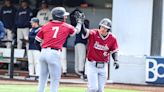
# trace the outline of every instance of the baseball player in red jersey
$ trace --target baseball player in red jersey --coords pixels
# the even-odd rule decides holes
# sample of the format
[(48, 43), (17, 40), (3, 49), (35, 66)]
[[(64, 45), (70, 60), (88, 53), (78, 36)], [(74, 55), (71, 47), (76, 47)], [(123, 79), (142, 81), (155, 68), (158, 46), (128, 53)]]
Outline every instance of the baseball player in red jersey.
[(104, 88), (107, 78), (107, 66), (109, 61), (110, 55), (111, 53), (114, 60), (115, 69), (117, 69), (119, 68), (119, 64), (117, 63), (118, 59), (117, 60), (118, 54), (117, 55), (118, 47), (118, 46), (116, 38), (111, 32), (111, 20), (107, 18), (105, 18), (101, 20), (99, 24), (99, 29), (94, 29), (90, 30), (86, 29), (86, 33), (85, 37), (83, 35), (83, 38), (89, 37), (88, 38), (87, 57), (86, 67), (88, 82), (88, 92), (104, 92)]
[(65, 8), (61, 7), (55, 7), (57, 8), (53, 8), (51, 12), (52, 14), (53, 20), (49, 22), (43, 26), (42, 26), (35, 39), (36, 39), (36, 41), (37, 47), (40, 43), (42, 44), (41, 49), (40, 62), (40, 71), (38, 88), (38, 92), (45, 92), (45, 88), (47, 81), (48, 76), (50, 73), (50, 92), (58, 92), (59, 81), (61, 77), (61, 63), (60, 56), (61, 50), (66, 39), (69, 35), (73, 36), (74, 35), (77, 33), (79, 33), (81, 28), (82, 22), (79, 17), (78, 22), (78, 23), (76, 27), (75, 28), (69, 24), (65, 23), (65, 21), (67, 17), (69, 14), (70, 13), (66, 12)]

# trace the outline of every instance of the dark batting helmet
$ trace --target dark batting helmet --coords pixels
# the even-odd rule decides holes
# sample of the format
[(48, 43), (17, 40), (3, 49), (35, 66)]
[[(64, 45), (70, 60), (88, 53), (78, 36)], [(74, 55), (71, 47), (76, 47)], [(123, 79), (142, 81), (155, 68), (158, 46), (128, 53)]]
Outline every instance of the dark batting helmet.
[(68, 16), (69, 15), (68, 11), (67, 13), (64, 7), (56, 7), (52, 9), (51, 14), (52, 12), (52, 18), (55, 20), (57, 20), (62, 21), (64, 18), (64, 16)]
[(99, 26), (102, 26), (108, 29), (111, 29), (112, 24), (110, 19), (106, 18), (105, 18), (101, 20), (99, 24)]

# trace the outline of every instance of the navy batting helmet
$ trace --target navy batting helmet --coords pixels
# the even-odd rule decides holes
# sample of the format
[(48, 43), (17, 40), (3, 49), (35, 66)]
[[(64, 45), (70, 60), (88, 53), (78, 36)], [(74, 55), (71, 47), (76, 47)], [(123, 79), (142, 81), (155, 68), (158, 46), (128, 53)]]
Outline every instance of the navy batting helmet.
[(55, 20), (59, 20), (60, 21), (64, 19), (64, 16), (68, 16), (69, 15), (68, 11), (67, 13), (64, 7), (56, 7), (54, 8), (53, 8), (51, 12), (52, 14), (52, 18)]
[(108, 29), (111, 29), (112, 24), (110, 19), (106, 18), (105, 18), (101, 20), (99, 24), (99, 26), (102, 26)]

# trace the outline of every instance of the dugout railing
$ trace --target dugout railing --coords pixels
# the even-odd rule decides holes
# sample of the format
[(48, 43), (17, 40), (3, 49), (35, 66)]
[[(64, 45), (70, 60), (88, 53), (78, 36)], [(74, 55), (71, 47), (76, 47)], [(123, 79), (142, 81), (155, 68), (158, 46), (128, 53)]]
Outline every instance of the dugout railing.
[(18, 59), (23, 58), (24, 58), (25, 50), (23, 49), (18, 49), (14, 48), (14, 41), (10, 41), (12, 42), (12, 44), (11, 48), (0, 48), (0, 63), (7, 63), (8, 65), (8, 76), (9, 74), (10, 78), (13, 78), (13, 74), (14, 76), (13, 72), (14, 74), (14, 64), (17, 63), (17, 59), (20, 58)]

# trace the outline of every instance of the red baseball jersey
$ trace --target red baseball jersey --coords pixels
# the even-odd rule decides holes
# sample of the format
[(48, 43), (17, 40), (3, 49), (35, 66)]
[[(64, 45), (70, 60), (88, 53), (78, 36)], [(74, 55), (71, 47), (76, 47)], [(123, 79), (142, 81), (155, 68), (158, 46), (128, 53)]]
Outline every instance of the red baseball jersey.
[(87, 56), (88, 60), (91, 60), (101, 62), (108, 62), (110, 57), (110, 53), (113, 52), (117, 51), (118, 50), (118, 46), (116, 38), (112, 33), (109, 33), (105, 38), (101, 35), (100, 35), (98, 31), (100, 29), (94, 29), (89, 31), (88, 45), (88, 49)]
[(52, 22), (48, 22), (46, 25), (42, 26), (35, 39), (40, 42), (42, 41), (42, 48), (46, 48), (48, 47), (53, 48), (60, 49), (62, 48), (65, 41), (69, 34), (72, 35), (73, 35), (77, 32), (75, 32), (75, 28), (71, 25), (64, 22), (60, 22), (50, 21)]

